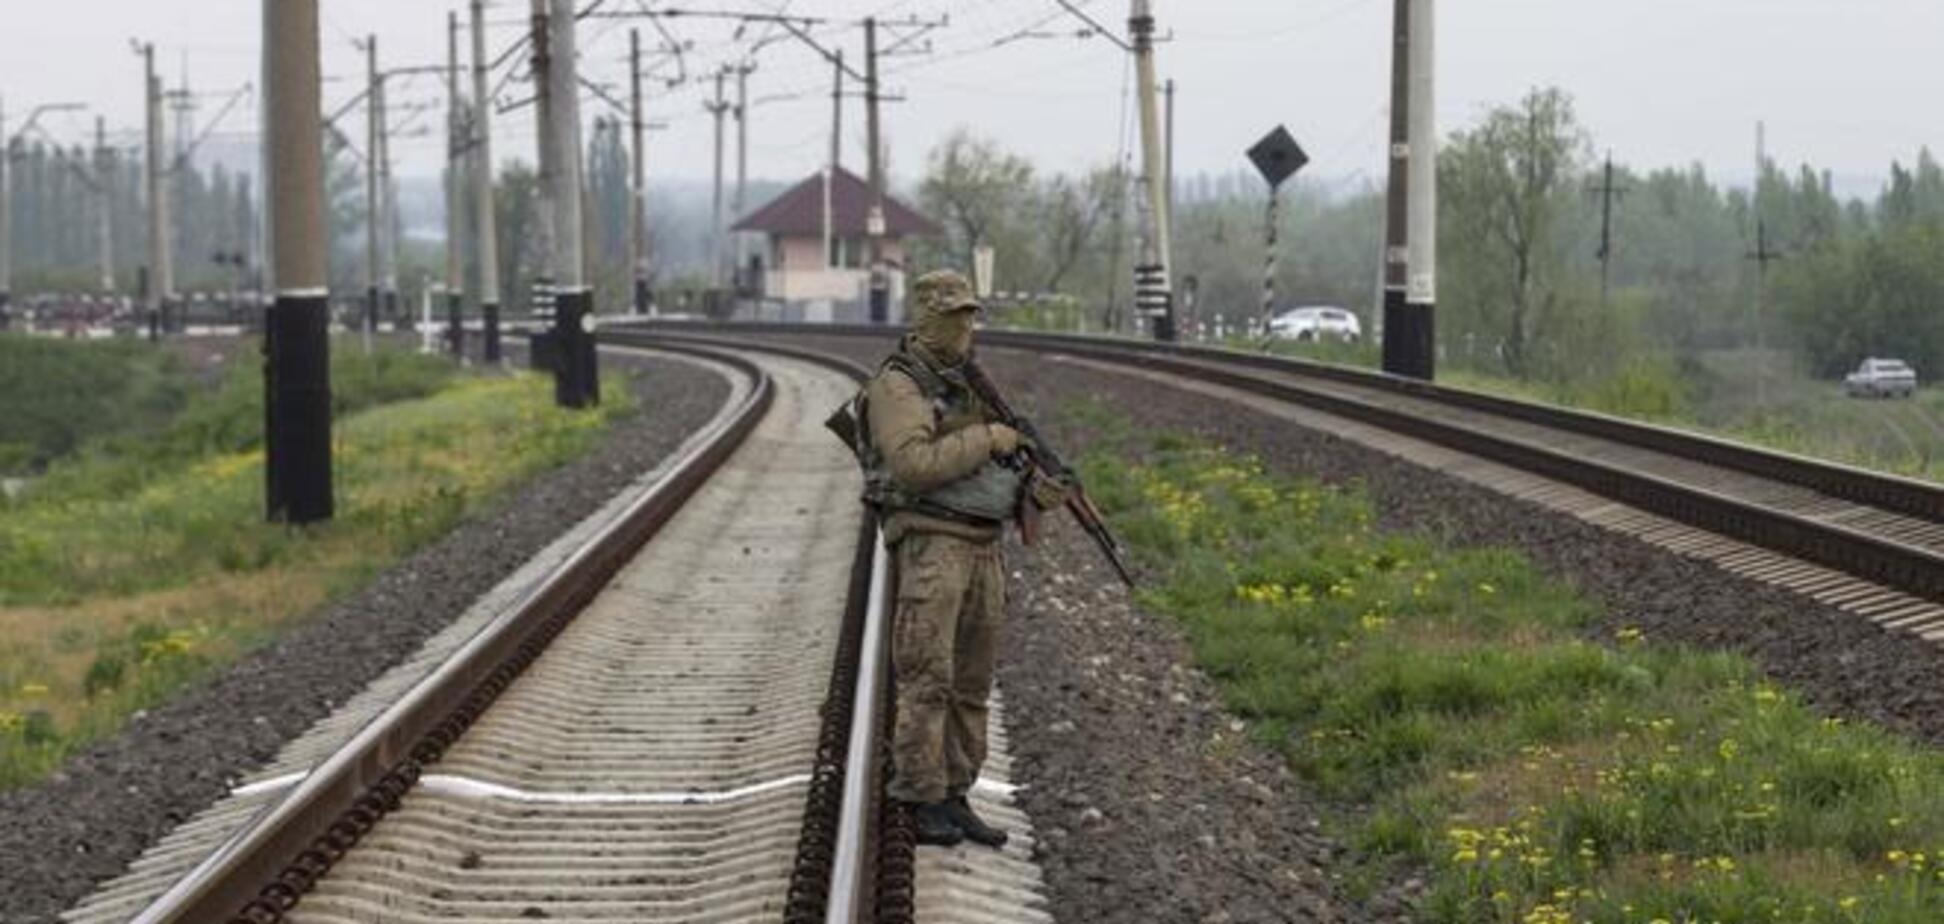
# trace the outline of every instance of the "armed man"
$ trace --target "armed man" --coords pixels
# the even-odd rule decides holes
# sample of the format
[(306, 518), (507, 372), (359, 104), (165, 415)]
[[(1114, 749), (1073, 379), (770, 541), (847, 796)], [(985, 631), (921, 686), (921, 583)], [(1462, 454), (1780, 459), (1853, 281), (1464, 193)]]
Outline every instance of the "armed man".
[[(991, 847), (1003, 846), (1008, 835), (976, 816), (967, 797), (987, 755), (988, 698), (1006, 606), (1001, 536), (1028, 487), (1021, 466), (1004, 464), (1021, 448), (1022, 435), (1001, 420), (968, 380), (975, 321), (982, 308), (964, 277), (949, 270), (920, 276), (912, 285), (912, 328), (864, 391), (868, 449), (865, 455), (866, 495), (882, 518), (885, 541), (896, 557), (897, 593), (890, 640), (897, 695), (890, 796), (910, 805), (919, 844), (951, 846), (967, 839)], [(1054, 479), (1036, 479), (1030, 500), (1043, 508), (1063, 503), (1063, 487)]]
[(891, 797), (910, 809), (920, 844), (951, 846), (968, 839), (990, 847), (1002, 847), (1008, 836), (976, 816), (967, 798), (987, 755), (988, 700), (1005, 607), (1001, 537), (1008, 522), (1018, 522), (1023, 543), (1033, 544), (1042, 511), (1064, 506), (1125, 583), (1134, 584), (1120, 548), (1071, 468), (1044, 444), (1031, 422), (1016, 414), (971, 357), (975, 323), (982, 308), (963, 275), (942, 270), (922, 276), (912, 284), (912, 328), (862, 392), (832, 414), (826, 425), (855, 452), (864, 474), (864, 500), (877, 515), (896, 564), (897, 590), (890, 634), (896, 690)]

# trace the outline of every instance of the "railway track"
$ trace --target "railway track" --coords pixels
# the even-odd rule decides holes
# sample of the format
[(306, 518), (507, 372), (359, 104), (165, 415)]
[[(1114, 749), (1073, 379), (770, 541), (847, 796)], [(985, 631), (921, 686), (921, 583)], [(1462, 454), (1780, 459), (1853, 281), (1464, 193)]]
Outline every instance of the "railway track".
[[(1897, 629), (1944, 642), (1944, 486), (1767, 450), (1664, 427), (1471, 392), (1354, 369), (1244, 352), (1116, 339), (992, 330), (981, 334), (981, 346), (1091, 364), (1105, 371), (1146, 377), (1221, 399), (1310, 412), (1312, 422), (1329, 429), (1328, 419), (1351, 422), (1374, 444), (1444, 467), (1464, 468), (1481, 459), (1498, 468), (1477, 480), (1545, 503), (1748, 576), (1785, 586)], [(665, 324), (654, 329), (693, 336), (757, 336), (804, 342), (888, 337), (884, 330), (851, 326)]]
[[(820, 423), (865, 373), (835, 358), (661, 344), (660, 349), (691, 353), (741, 380), (728, 408), (660, 471), (568, 536), (455, 626), (210, 809), (157, 845), (124, 875), (63, 916), (67, 922), (407, 922), (441, 920), (818, 921), (1033, 920), (1037, 878), (1023, 817), (1007, 808), (1004, 782), (974, 794), (1021, 842), (1006, 854), (953, 860), (959, 873), (930, 883), (934, 904), (925, 904), (905, 822), (877, 799), (884, 771), (886, 554), (858, 501), (854, 463)], [(984, 904), (967, 914), (930, 913), (940, 895), (976, 895)], [(998, 885), (963, 890), (959, 881), (998, 868)]]

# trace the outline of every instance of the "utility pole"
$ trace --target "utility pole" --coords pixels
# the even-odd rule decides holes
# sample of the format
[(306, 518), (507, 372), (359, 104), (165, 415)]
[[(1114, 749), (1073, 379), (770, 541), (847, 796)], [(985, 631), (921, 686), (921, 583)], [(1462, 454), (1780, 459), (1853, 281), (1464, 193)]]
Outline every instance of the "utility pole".
[[(748, 78), (755, 68), (753, 62), (746, 62), (736, 67), (737, 81), (737, 101), (735, 105), (735, 115), (738, 129), (736, 179), (730, 213), (738, 219), (744, 214), (747, 178), (749, 109), (748, 102)], [(731, 276), (732, 280), (741, 281), (746, 261), (743, 236), (738, 234), (734, 248), (735, 262)]]
[[(554, 151), (550, 136), (552, 129), (552, 84), (555, 78), (552, 71), (551, 27), (548, 0), (531, 0), (532, 19), (531, 44), (533, 51), (531, 63), (535, 95), (538, 176), (534, 248), (539, 256), (535, 282), (535, 309), (552, 310), (555, 206), (554, 183)], [(537, 337), (529, 348), (536, 367), (541, 366), (542, 352), (550, 355), (553, 349), (550, 338), (545, 344)]]
[(1176, 208), (1175, 151), (1175, 105), (1176, 83), (1171, 77), (1164, 84), (1164, 101), (1165, 171), (1167, 195), (1167, 213), (1171, 221)]
[(881, 144), (881, 100), (877, 40), (877, 20), (873, 17), (865, 19), (866, 64), (867, 158), (871, 198), (867, 221), (867, 232), (869, 244), (870, 280), (868, 317), (871, 324), (885, 324), (890, 321), (888, 272), (884, 262), (883, 238), (886, 231), (885, 194), (885, 176)]
[(455, 359), (463, 356), (464, 333), (463, 322), (463, 258), (462, 249), (463, 223), (461, 218), (464, 117), (462, 110), (459, 73), (459, 24), (456, 10), (448, 13), (448, 160), (446, 168), (447, 254), (446, 276), (448, 324), (448, 347)]
[(723, 117), (729, 113), (729, 101), (723, 98), (723, 80), (728, 77), (727, 70), (716, 70), (715, 75), (715, 101), (701, 104), (715, 119), (715, 194), (712, 199), (710, 226), (710, 284), (718, 290), (723, 287)]
[[(100, 264), (100, 287), (103, 295), (112, 296), (115, 290), (115, 278), (113, 254), (113, 155), (106, 143), (105, 128), (105, 117), (97, 115), (96, 130), (94, 191), (98, 202), (97, 213), (98, 252)], [(0, 203), (4, 203), (4, 197), (0, 197)]]
[(0, 99), (0, 332), (10, 327), (11, 275), (11, 229), (9, 184), (11, 162), (13, 154), (11, 137), (7, 132), (4, 101)]
[(845, 70), (841, 49), (832, 54), (834, 77), (832, 96), (832, 122), (828, 163), (823, 173), (822, 194), (822, 244), (824, 265), (828, 268), (836, 266), (834, 239), (833, 190), (837, 172), (841, 169), (843, 93)]
[(564, 407), (581, 408), (599, 404), (598, 376), (594, 338), (593, 291), (585, 279), (583, 209), (578, 64), (575, 21), (575, 0), (550, 0), (547, 98), (549, 122), (545, 134), (552, 150), (551, 173), (555, 216), (554, 251), (556, 362), (556, 402)]
[(646, 125), (642, 86), (642, 60), (639, 28), (630, 30), (631, 105), (630, 110), (631, 152), (631, 188), (629, 223), (630, 245), (629, 251), (633, 267), (633, 306), (636, 314), (648, 314), (652, 302), (649, 281), (645, 136)]
[(1136, 268), (1137, 287), (1136, 308), (1152, 320), (1152, 332), (1156, 340), (1167, 342), (1175, 340), (1170, 269), (1171, 243), (1167, 165), (1163, 147), (1163, 129), (1158, 110), (1154, 49), (1155, 20), (1152, 11), (1152, 0), (1133, 0), (1129, 20), (1137, 73), (1144, 176), (1147, 184), (1150, 228), (1146, 237), (1143, 264)]
[(1383, 317), (1383, 370), (1389, 373), (1429, 380), (1435, 373), (1435, 278), (1436, 152), (1434, 98), (1434, 0), (1395, 0), (1392, 77), (1391, 140)]
[(479, 303), (483, 326), (483, 362), (496, 365), (502, 360), (500, 337), (500, 288), (495, 207), (493, 192), (494, 165), (491, 142), (491, 120), (493, 108), (488, 83), (488, 62), (485, 49), (484, 0), (471, 0), (474, 109), (473, 121), (475, 136), (471, 152), (474, 162), (472, 177), (474, 187), (480, 280)]
[(397, 273), (399, 251), (396, 192), (389, 149), (390, 136), (388, 94), (389, 81), (382, 73), (378, 85), (377, 102), (379, 129), (375, 168), (379, 178), (379, 191), (382, 220), (380, 231), (383, 299), (384, 316), (390, 319), (395, 332), (406, 329), (407, 322), (399, 304), (399, 287)]
[(842, 49), (833, 51), (833, 63), (834, 79), (832, 95), (833, 116), (831, 138), (830, 165), (833, 169), (841, 168), (842, 154), (843, 101), (845, 69)]
[(11, 137), (7, 132), (4, 101), (0, 99), (0, 331), (10, 327), (11, 276), (11, 263), (10, 170), (13, 153)]
[(263, 0), (267, 191), (263, 205), (271, 228), (269, 262), (276, 298), (265, 325), (266, 449), (266, 506), (269, 519), (300, 525), (333, 517), (328, 319), (327, 230), (322, 161), (318, 0)]
[(1766, 406), (1765, 320), (1766, 284), (1767, 265), (1771, 262), (1782, 258), (1781, 252), (1770, 248), (1763, 208), (1762, 187), (1768, 164), (1765, 141), (1765, 123), (1758, 121), (1756, 127), (1756, 172), (1751, 194), (1751, 210), (1754, 220), (1755, 251), (1748, 256), (1757, 263), (1753, 327), (1756, 356), (1757, 406)]
[(380, 231), (383, 220), (380, 193), (381, 173), (380, 169), (381, 139), (384, 129), (384, 117), (382, 101), (382, 75), (379, 70), (376, 36), (368, 35), (365, 45), (368, 73), (367, 97), (366, 196), (367, 225), (366, 244), (366, 300), (361, 335), (364, 352), (371, 353), (372, 340), (378, 321), (382, 277)]
[(1612, 209), (1614, 198), (1624, 195), (1629, 189), (1615, 185), (1613, 164), (1610, 150), (1605, 157), (1602, 182), (1592, 190), (1602, 198), (1601, 240), (1597, 254), (1601, 263), (1601, 304), (1604, 309), (1608, 305), (1610, 284), (1610, 266), (1612, 254)]
[(169, 243), (168, 199), (163, 158), (164, 131), (162, 86), (155, 72), (153, 43), (142, 45), (146, 73), (147, 125), (146, 151), (148, 211), (148, 282), (145, 298), (149, 319), (151, 340), (159, 340), (164, 326), (164, 316), (172, 291), (171, 257)]

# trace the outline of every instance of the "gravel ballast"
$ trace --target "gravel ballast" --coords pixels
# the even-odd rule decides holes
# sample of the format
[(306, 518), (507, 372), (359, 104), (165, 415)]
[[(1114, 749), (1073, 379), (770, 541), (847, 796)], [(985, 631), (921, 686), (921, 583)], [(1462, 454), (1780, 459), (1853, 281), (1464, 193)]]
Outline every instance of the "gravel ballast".
[(368, 586), (325, 607), (266, 645), (132, 720), (120, 733), (86, 748), (43, 783), (0, 794), (0, 922), (46, 922), (122, 869), (150, 843), (227, 791), (232, 779), (274, 757), (280, 748), (392, 665), (407, 657), (503, 578), (666, 456), (713, 417), (731, 392), (719, 373), (685, 362), (610, 354), (602, 357), (606, 373), (627, 374), (640, 411), (619, 421), (595, 450), (512, 491), (492, 509), (468, 519), (444, 537), (382, 574)]
[[(1287, 837), (1328, 812), (1268, 753), (1222, 735), (1229, 727), (1173, 621), (1132, 608), (1076, 530), (1063, 530), (1044, 548), (1014, 551), (1011, 620), (1001, 672), (1021, 797), (1045, 839), (1042, 855), (1052, 906), (1061, 921), (1386, 921), (1401, 918), (1405, 884), (1362, 906), (1332, 897), (1331, 846), (1318, 836)], [(1604, 641), (1620, 628), (1640, 628), (1652, 640), (1740, 653), (1824, 714), (1878, 723), (1929, 744), (1944, 744), (1944, 652), (1915, 636), (1884, 630), (1860, 617), (1640, 541), (1243, 406), (1216, 402), (1150, 381), (1015, 352), (990, 351), (984, 362), (1021, 411), (1039, 418), (1058, 448), (1073, 457), (1085, 450), (1089, 433), (1061, 426), (1054, 411), (1075, 398), (1096, 399), (1142, 428), (1190, 434), (1261, 458), (1272, 471), (1367, 491), (1387, 529), (1430, 533), (1453, 545), (1512, 547), (1603, 605), (1604, 616), (1586, 632)], [(820, 337), (791, 339), (872, 363), (889, 341)], [(1210, 835), (1219, 851), (1195, 855)]]

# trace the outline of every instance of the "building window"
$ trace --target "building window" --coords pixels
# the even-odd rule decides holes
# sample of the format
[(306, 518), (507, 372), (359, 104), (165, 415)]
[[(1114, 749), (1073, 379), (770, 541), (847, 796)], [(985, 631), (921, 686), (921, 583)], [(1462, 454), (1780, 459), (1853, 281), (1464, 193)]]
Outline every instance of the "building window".
[(862, 264), (862, 255), (865, 249), (864, 241), (860, 238), (833, 236), (831, 240), (831, 249), (829, 257), (829, 265), (834, 268), (838, 267), (852, 269), (859, 268)]

